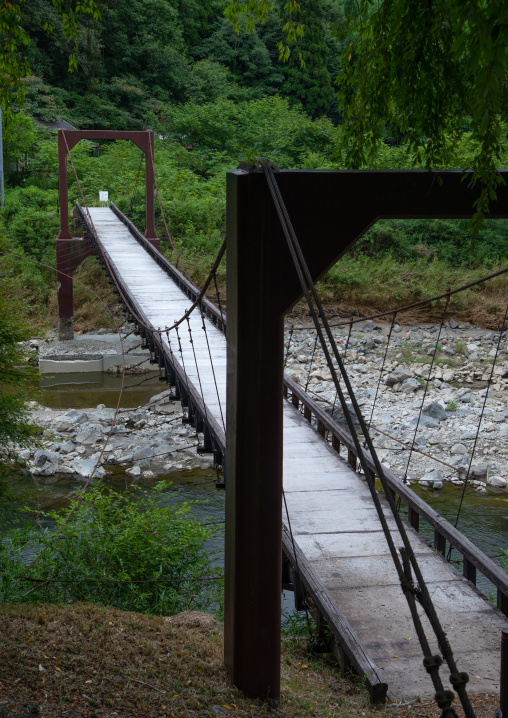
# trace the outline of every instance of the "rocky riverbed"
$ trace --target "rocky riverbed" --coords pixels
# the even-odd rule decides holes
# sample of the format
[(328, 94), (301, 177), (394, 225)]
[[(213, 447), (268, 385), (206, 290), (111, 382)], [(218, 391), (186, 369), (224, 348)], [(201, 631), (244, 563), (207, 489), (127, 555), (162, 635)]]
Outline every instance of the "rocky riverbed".
[[(365, 418), (372, 421), (372, 435), (381, 460), (396, 473), (429, 488), (439, 489), (446, 480), (461, 485), (474, 448), (473, 472), (478, 481), (473, 482), (479, 492), (486, 490), (485, 483), (501, 489), (508, 485), (508, 362), (506, 336), (451, 320), (442, 327), (434, 324), (406, 327), (394, 325), (389, 337), (391, 324), (367, 320), (349, 327), (335, 327), (334, 332)], [(101, 405), (87, 409), (53, 410), (34, 402), (30, 404), (33, 420), (44, 427), (44, 448), (21, 453), (31, 474), (48, 483), (65, 474), (74, 474), (77, 479), (86, 479), (94, 470), (94, 477), (101, 478), (111, 467), (121, 466), (133, 477), (149, 478), (179, 470), (207, 469), (213, 465), (212, 456), (196, 453), (198, 439), (194, 428), (183, 424), (180, 404), (171, 400), (170, 391), (165, 391), (152, 398), (147, 405), (133, 409), (120, 409), (115, 419), (115, 410)], [(315, 331), (297, 325), (286, 330), (286, 372), (301, 385), (341, 423), (344, 419), (335, 399), (335, 390), (322, 354), (315, 346)], [(80, 359), (80, 352), (90, 352), (88, 339), (74, 342), (71, 363)], [(415, 441), (411, 456), (407, 447)]]
[(93, 474), (93, 478), (102, 479), (108, 470), (121, 465), (131, 477), (152, 478), (160, 474), (167, 474), (178, 471), (210, 468), (213, 464), (212, 454), (199, 455), (196, 450), (197, 440), (195, 429), (182, 423), (183, 416), (180, 403), (171, 400), (169, 391), (165, 391), (153, 397), (145, 406), (133, 409), (119, 409), (115, 421), (115, 409), (107, 408), (102, 404), (90, 409), (71, 409), (65, 412), (48, 408), (34, 402), (29, 403), (33, 421), (44, 428), (44, 447), (32, 451), (28, 449), (19, 452), (31, 474), (45, 483), (56, 481), (63, 475), (75, 475), (77, 480), (86, 480)]
[[(460, 484), (469, 465), (482, 412), (483, 416), (474, 453), (472, 470), (479, 481), (474, 483), (478, 491), (485, 491), (485, 483), (501, 488), (508, 485), (508, 369), (506, 335), (484, 330), (451, 319), (442, 327), (434, 324), (406, 327), (394, 324), (389, 341), (390, 323), (366, 321), (353, 325), (348, 342), (349, 327), (335, 328), (334, 333), (343, 356), (364, 417), (372, 422), (374, 442), (382, 461), (396, 473), (429, 488), (441, 488), (443, 480)], [(322, 354), (315, 346), (315, 331), (301, 328), (295, 324), (287, 352), (286, 372), (301, 385), (307, 385), (312, 397), (330, 413), (335, 403), (335, 390)], [(409, 452), (403, 443), (412, 443), (414, 438), (415, 447), (408, 467)], [(333, 415), (340, 421), (345, 419), (336, 408)], [(492, 376), (484, 409), (487, 385)]]

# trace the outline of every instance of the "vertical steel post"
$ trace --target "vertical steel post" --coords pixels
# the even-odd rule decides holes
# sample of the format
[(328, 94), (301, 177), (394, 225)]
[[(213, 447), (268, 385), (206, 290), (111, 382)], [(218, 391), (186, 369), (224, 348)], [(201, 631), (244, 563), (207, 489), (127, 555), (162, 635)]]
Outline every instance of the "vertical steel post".
[(155, 228), (155, 200), (154, 196), (155, 186), (154, 155), (154, 135), (153, 131), (147, 131), (149, 140), (147, 150), (145, 154), (146, 159), (145, 163), (146, 191), (146, 222), (145, 237), (158, 249), (160, 249), (160, 240), (157, 236)]
[(57, 282), (58, 324), (58, 338), (62, 340), (72, 340), (74, 336), (73, 311), (73, 279), (71, 274), (70, 255), (70, 245), (72, 241), (57, 239), (56, 244)]
[(500, 678), (500, 702), (501, 718), (508, 718), (508, 628), (501, 631), (501, 655)]
[(57, 280), (58, 328), (58, 335), (60, 339), (70, 340), (74, 338), (73, 311), (73, 280), (71, 274), (70, 264), (68, 260), (69, 254), (69, 242), (72, 238), (69, 229), (68, 202), (67, 168), (66, 147), (63, 129), (58, 131), (59, 194), (60, 231), (56, 240)]
[(234, 682), (247, 696), (278, 699), (280, 695), (280, 646), (282, 543), (282, 415), (283, 375), (283, 318), (274, 305), (273, 294), (275, 268), (270, 260), (272, 235), (263, 224), (266, 184), (259, 183), (260, 177), (238, 171), (227, 175), (227, 285), (228, 307), (227, 340), (227, 400), (226, 457), (227, 469), (225, 563), (225, 661)]
[(59, 176), (59, 193), (60, 227), (60, 231), (56, 240), (65, 240), (72, 239), (69, 229), (68, 202), (67, 169), (66, 148), (64, 132), (61, 128), (58, 132), (58, 154)]

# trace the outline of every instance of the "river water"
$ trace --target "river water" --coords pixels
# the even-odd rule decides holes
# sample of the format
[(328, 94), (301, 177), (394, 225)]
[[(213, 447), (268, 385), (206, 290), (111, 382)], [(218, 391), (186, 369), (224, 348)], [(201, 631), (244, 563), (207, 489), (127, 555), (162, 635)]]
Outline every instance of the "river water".
[[(466, 488), (458, 521), (458, 529), (490, 557), (501, 563), (499, 548), (508, 548), (508, 493), (499, 491), (479, 494), (472, 488)], [(6, 503), (0, 514), (0, 535), (4, 535), (9, 529), (34, 518), (23, 507), (39, 508), (45, 511), (66, 507), (71, 497), (78, 493), (82, 485), (70, 476), (38, 478), (37, 482), (29, 475), (18, 473), (12, 475), (12, 500)], [(52, 408), (85, 408), (102, 403), (109, 407), (116, 407), (121, 381), (120, 377), (97, 373), (59, 375), (41, 380), (41, 403)], [(225, 492), (215, 488), (215, 474), (212, 470), (178, 472), (158, 477), (154, 480), (137, 480), (138, 484), (148, 490), (154, 481), (167, 480), (173, 483), (163, 497), (164, 506), (175, 501), (199, 501), (191, 510), (197, 518), (222, 526), (224, 522)], [(441, 491), (426, 491), (413, 482), (411, 488), (454, 525), (456, 521), (463, 489), (446, 483)], [(141, 406), (166, 387), (158, 381), (158, 374), (127, 377), (121, 403), (124, 408)], [(107, 476), (104, 483), (120, 491), (125, 490), (133, 480), (121, 468), (115, 467), (114, 473)], [(214, 564), (223, 563), (223, 535), (210, 541), (208, 548), (214, 556)], [(488, 596), (494, 598), (496, 589), (478, 573), (478, 587)], [(421, 521), (420, 530), (429, 541), (433, 541), (433, 528)], [(283, 599), (284, 611), (289, 612), (292, 600), (286, 595)], [(461, 559), (456, 553), (451, 559)]]

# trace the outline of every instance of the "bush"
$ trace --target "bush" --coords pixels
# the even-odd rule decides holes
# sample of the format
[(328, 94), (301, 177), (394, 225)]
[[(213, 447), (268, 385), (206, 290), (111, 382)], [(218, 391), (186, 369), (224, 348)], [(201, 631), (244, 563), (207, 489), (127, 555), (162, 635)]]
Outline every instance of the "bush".
[(26, 187), (19, 187), (9, 192), (5, 207), (2, 211), (1, 216), (5, 231), (24, 252), (37, 260), (49, 263), (53, 261), (55, 242), (59, 229), (58, 204), (58, 192), (54, 190), (46, 190), (30, 185)]
[[(54, 528), (40, 529), (31, 525), (11, 533), (0, 547), (0, 601), (5, 602), (40, 602), (67, 603), (87, 601), (132, 611), (169, 615), (192, 608), (218, 608), (222, 571), (213, 567), (203, 545), (215, 532), (204, 526), (189, 514), (190, 503), (161, 506), (161, 494), (169, 485), (161, 482), (149, 493), (134, 496), (121, 494), (103, 487), (93, 488), (71, 502), (71, 510), (50, 512), (42, 515), (54, 522)], [(32, 553), (38, 558), (28, 572), (28, 581), (24, 579), (26, 555)]]

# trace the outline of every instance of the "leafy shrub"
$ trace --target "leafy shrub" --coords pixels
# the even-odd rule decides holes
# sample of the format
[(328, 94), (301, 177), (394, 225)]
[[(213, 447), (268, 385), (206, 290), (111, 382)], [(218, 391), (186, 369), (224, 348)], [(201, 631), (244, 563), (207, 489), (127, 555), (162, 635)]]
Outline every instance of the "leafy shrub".
[(58, 192), (54, 190), (45, 190), (36, 186), (17, 187), (9, 193), (6, 205), (1, 214), (3, 225), (7, 233), (22, 250), (39, 261), (47, 260), (54, 252), (55, 240), (59, 230), (58, 205)]
[[(161, 494), (169, 485), (160, 482), (151, 492), (133, 497), (100, 487), (91, 489), (71, 502), (71, 511), (55, 511), (43, 515), (54, 522), (54, 528), (39, 529), (31, 525), (12, 532), (0, 547), (0, 600), (4, 602), (46, 602), (65, 603), (88, 601), (127, 610), (167, 615), (191, 608), (218, 607), (221, 584), (221, 570), (213, 567), (203, 545), (215, 533), (189, 514), (190, 503), (161, 506)], [(24, 581), (25, 556), (32, 552), (38, 559), (27, 573), (30, 580)]]

